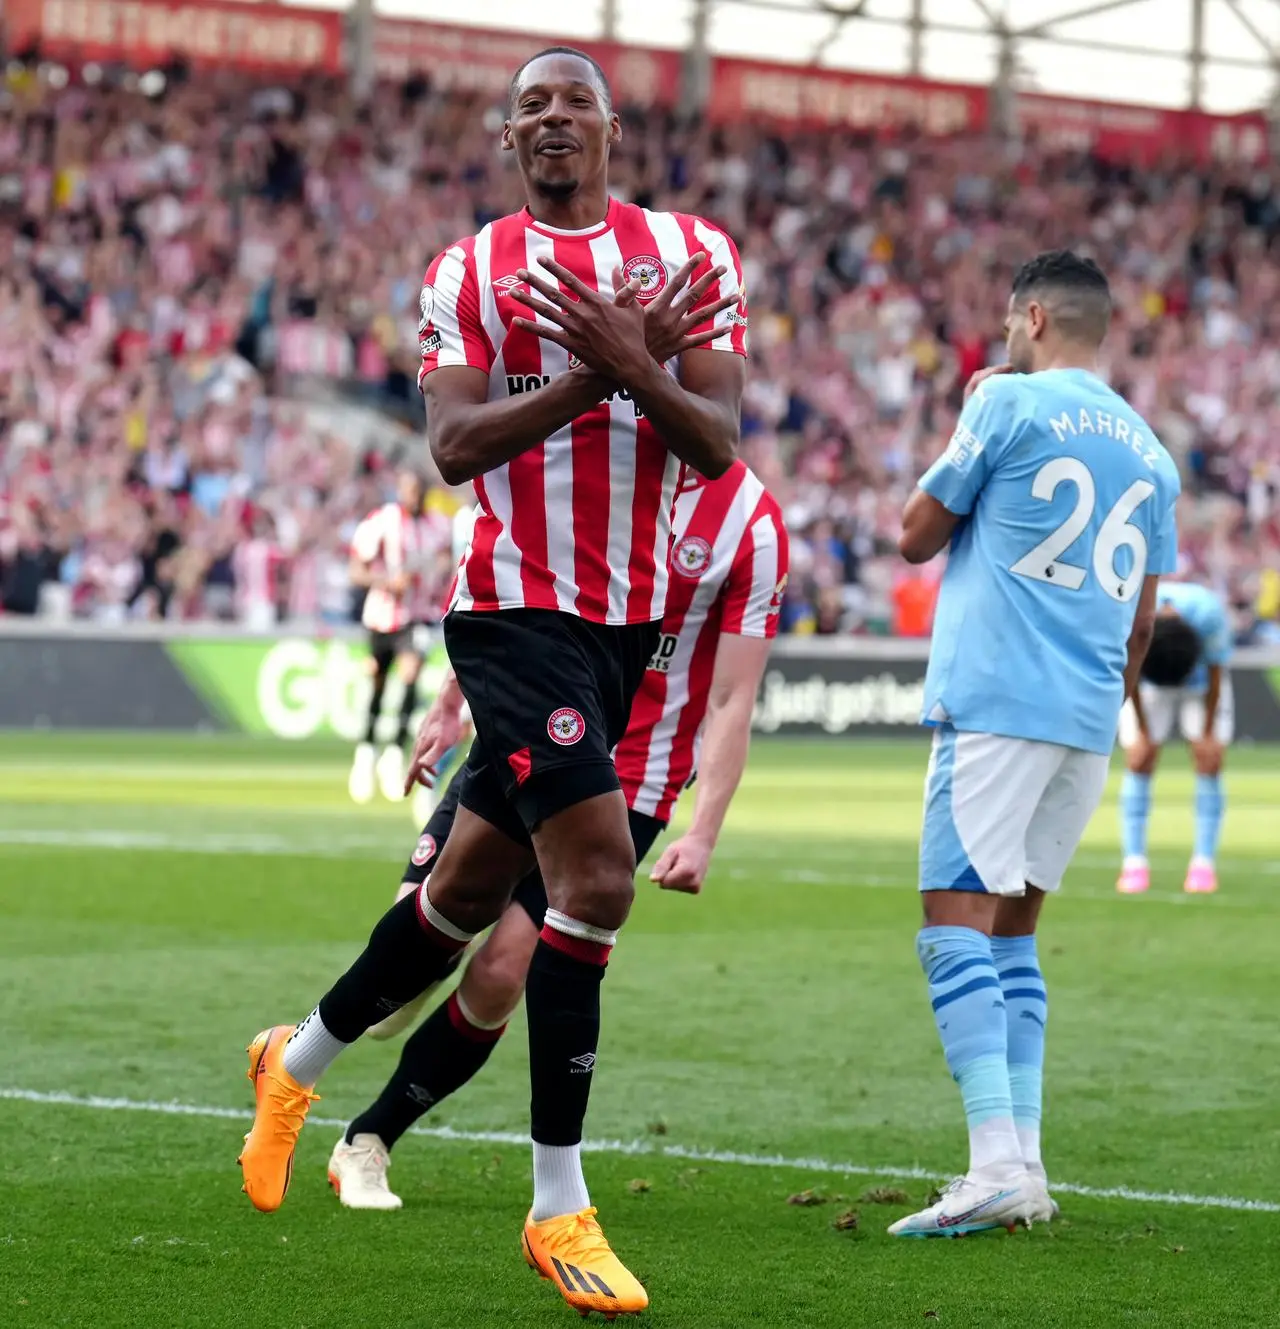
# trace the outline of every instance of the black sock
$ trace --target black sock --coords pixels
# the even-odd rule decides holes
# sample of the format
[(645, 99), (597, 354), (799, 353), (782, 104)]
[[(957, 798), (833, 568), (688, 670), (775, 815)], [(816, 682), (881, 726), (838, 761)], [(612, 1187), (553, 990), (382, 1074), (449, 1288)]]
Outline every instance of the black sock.
[(389, 1150), (413, 1124), (433, 1106), (466, 1084), (485, 1064), (507, 1026), (490, 1030), (477, 1028), (465, 1018), (455, 993), (435, 1010), (405, 1044), (399, 1065), (375, 1103), (351, 1122), (345, 1138), (349, 1144), (358, 1133), (378, 1135)]
[(381, 712), (383, 699), (387, 678), (386, 671), (379, 670), (374, 676), (370, 698), (365, 740), (368, 744), (373, 744), (376, 739), (376, 728)]
[(406, 745), (408, 739), (412, 716), (417, 700), (417, 686), (416, 682), (406, 684), (400, 710), (396, 744), (402, 748)]
[(532, 1140), (540, 1144), (562, 1146), (580, 1143), (589, 1097), (600, 1026), (600, 990), (610, 947), (569, 938), (545, 925), (529, 968), (525, 996), (530, 1058)]
[(465, 947), (420, 921), (416, 891), (394, 904), (374, 928), (364, 951), (319, 1003), (320, 1017), (326, 1029), (337, 1039), (352, 1043), (371, 1027), (447, 975), (457, 964)]

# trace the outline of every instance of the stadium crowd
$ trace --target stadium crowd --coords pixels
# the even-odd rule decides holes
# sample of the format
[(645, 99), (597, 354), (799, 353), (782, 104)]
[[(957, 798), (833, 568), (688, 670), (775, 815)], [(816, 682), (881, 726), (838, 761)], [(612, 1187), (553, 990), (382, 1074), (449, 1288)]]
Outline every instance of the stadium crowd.
[[(355, 441), (314, 407), (321, 389), (412, 424), (406, 459), (428, 466), (416, 389), (418, 289), (429, 257), (515, 205), (515, 177), (496, 145), (503, 109), (435, 93), (425, 78), (381, 88), (365, 107), (325, 80), (289, 88), (171, 69), (149, 96), (119, 70), (57, 85), (32, 67), (11, 64), (0, 99), (0, 600), (6, 613), (56, 612), (103, 619), (227, 617), (264, 627), (280, 619), (341, 623), (352, 613), (346, 551), (355, 522), (389, 493), (393, 457)], [(901, 502), (951, 430), (965, 378), (999, 353), (1009, 274), (1030, 252), (1061, 244), (1089, 250), (1111, 276), (1119, 310), (1106, 350), (1111, 381), (1152, 421), (1183, 470), (1182, 542), (1187, 571), (1229, 595), (1242, 639), (1280, 639), (1280, 174), (1224, 168), (1195, 175), (1176, 163), (1146, 171), (984, 139), (872, 141), (840, 134), (778, 136), (754, 125), (721, 130), (624, 112), (625, 140), (615, 156), (614, 193), (647, 204), (709, 215), (739, 240), (750, 303), (752, 361), (743, 419), (743, 454), (779, 498), (794, 537), (785, 631), (928, 633), (938, 568), (905, 569), (894, 553)], [(449, 511), (467, 496), (437, 488), (429, 500)]]

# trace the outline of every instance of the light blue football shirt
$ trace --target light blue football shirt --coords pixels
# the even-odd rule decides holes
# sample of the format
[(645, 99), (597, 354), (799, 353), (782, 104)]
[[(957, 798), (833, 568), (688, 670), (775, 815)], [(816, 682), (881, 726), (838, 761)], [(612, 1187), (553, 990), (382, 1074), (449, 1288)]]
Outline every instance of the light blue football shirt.
[(1127, 645), (1144, 576), (1174, 572), (1177, 554), (1175, 503), (1181, 487), (1175, 465), (1144, 420), (1097, 376), (1073, 369), (992, 377), (967, 402), (948, 448), (919, 482), (922, 489), (964, 519), (955, 530), (938, 600), (925, 691), (923, 722), (1054, 743), (1101, 753), (1112, 751), (1122, 702)]
[(1232, 634), (1225, 605), (1218, 595), (1203, 586), (1182, 582), (1161, 583), (1158, 593), (1158, 607), (1171, 606), (1177, 613), (1200, 637), (1202, 648), (1200, 659), (1183, 686), (1200, 692), (1208, 688), (1208, 665), (1226, 666), (1232, 655)]

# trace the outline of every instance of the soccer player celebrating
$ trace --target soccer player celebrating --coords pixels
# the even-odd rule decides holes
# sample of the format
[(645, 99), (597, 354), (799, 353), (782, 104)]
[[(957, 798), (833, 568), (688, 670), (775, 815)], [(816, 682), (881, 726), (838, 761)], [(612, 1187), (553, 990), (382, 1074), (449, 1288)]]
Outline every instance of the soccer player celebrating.
[[(634, 894), (635, 853), (624, 795), (610, 754), (627, 729), (631, 703), (659, 641), (667, 588), (670, 515), (682, 464), (714, 480), (735, 461), (745, 366), (746, 315), (737, 253), (726, 235), (697, 217), (651, 212), (608, 197), (608, 153), (622, 132), (603, 73), (583, 54), (555, 47), (534, 57), (515, 74), (502, 141), (519, 166), (528, 206), (444, 251), (430, 266), (421, 301), (422, 375), (432, 453), (446, 483), (473, 480), (481, 509), (444, 626), (446, 649), (476, 726), (452, 831), (426, 888), (396, 904), (375, 928), (365, 951), (299, 1027), (266, 1029), (250, 1046), (258, 1109), (241, 1158), (246, 1190), (259, 1209), (274, 1210), (284, 1199), (296, 1139), (321, 1072), (361, 1033), (446, 973), (469, 941), (501, 916), (516, 885), (537, 865), (549, 907), (528, 972), (525, 995), (530, 1057), (534, 1195), (523, 1238), (525, 1253), (575, 1308), (614, 1314), (644, 1309), (648, 1295), (611, 1250), (595, 1218), (582, 1173), (579, 1149), (599, 1034), (601, 979)], [(583, 1277), (567, 1276), (564, 1255)]]
[[(659, 858), (650, 877), (666, 889), (699, 892), (727, 809), (747, 761), (751, 713), (777, 622), (787, 575), (788, 547), (780, 510), (758, 479), (739, 461), (720, 480), (688, 488), (678, 498), (674, 517), (673, 576), (661, 638), (632, 707), (631, 723), (615, 754), (638, 860), (642, 859), (669, 822), (675, 803), (698, 769), (692, 825)], [(399, 1209), (401, 1200), (386, 1185), (390, 1149), (425, 1112), (471, 1079), (487, 1061), (519, 1000), (545, 917), (548, 899), (536, 871), (520, 883), (503, 917), (469, 962), (458, 988), (407, 1041), (398, 1068), (376, 1101), (352, 1121), (328, 1162), (330, 1179), (344, 1206), (366, 1209)], [(405, 868), (400, 895), (420, 891), (450, 833), (461, 780), (456, 776)], [(454, 687), (444, 688), (423, 725), (409, 778), (433, 764), (439, 752), (457, 740), (461, 696)], [(427, 993), (390, 1018), (413, 1017)]]
[[(368, 632), (372, 682), (365, 737), (356, 749), (348, 783), (350, 796), (358, 803), (368, 803), (375, 795), (375, 780), (389, 800), (401, 798), (404, 779), (403, 753), (416, 700), (417, 679), (428, 644), (427, 620), (438, 616), (443, 589), (431, 575), (449, 538), (437, 522), (423, 514), (424, 485), (418, 473), (406, 468), (397, 475), (396, 499), (371, 512), (356, 528), (351, 547), (350, 576), (353, 584), (367, 589), (361, 619)], [(376, 753), (376, 729), (381, 716), (384, 694), (393, 664), (404, 688), (395, 741), (386, 745), (380, 758)]]
[(890, 1227), (895, 1236), (944, 1236), (1047, 1219), (1054, 1213), (1040, 1156), (1041, 1087), (1047, 1005), (1034, 934), (1046, 893), (1056, 891), (1103, 790), (1122, 703), (1133, 691), (1153, 629), (1158, 579), (1175, 568), (1177, 471), (1146, 423), (1098, 377), (1095, 363), (1112, 312), (1108, 282), (1095, 264), (1068, 252), (1050, 252), (1029, 261), (1015, 276), (1005, 324), (1009, 364), (981, 371), (969, 383), (961, 418), (947, 449), (924, 475), (905, 508), (900, 550), (911, 563), (925, 562), (951, 546), (937, 607), (922, 719), (934, 728), (919, 862), (924, 922), (916, 944), (949, 1069), (961, 1089), (970, 1135), (970, 1170), (948, 1186), (938, 1202)]
[(1191, 752), (1196, 773), (1194, 849), (1183, 887), (1187, 893), (1211, 893), (1217, 890), (1216, 855), (1225, 803), (1221, 780), (1224, 751), (1234, 735), (1234, 711), (1231, 681), (1227, 671), (1232, 643), (1226, 607), (1218, 596), (1202, 586), (1178, 582), (1160, 586), (1154, 636), (1142, 669), (1142, 682), (1121, 715), (1120, 737), (1128, 765), (1119, 793), (1124, 861), (1116, 889), (1123, 894), (1144, 893), (1151, 885), (1146, 849), (1152, 778), (1176, 717)]

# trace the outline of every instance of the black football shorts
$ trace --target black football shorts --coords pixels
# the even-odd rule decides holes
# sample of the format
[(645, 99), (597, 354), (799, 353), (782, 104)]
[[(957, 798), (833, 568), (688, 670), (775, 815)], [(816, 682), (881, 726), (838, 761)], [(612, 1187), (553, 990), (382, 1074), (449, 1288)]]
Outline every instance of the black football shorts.
[(411, 653), (424, 658), (431, 647), (432, 630), (426, 623), (416, 623), (392, 632), (369, 631), (369, 654), (374, 660), (380, 672), (386, 673), (393, 661), (401, 655)]
[[(402, 882), (420, 886), (429, 875), (450, 833), (458, 805), (464, 766), (454, 775), (441, 801), (424, 828), (402, 876)], [(512, 900), (523, 908), (540, 931), (543, 924), (548, 901), (540, 873), (535, 870), (522, 879), (512, 895)], [(642, 861), (666, 827), (666, 823), (643, 813), (628, 809), (628, 816), (638, 864)]]
[(451, 664), (470, 709), (477, 736), (463, 771), (460, 803), (520, 844), (530, 844), (529, 834), (544, 820), (582, 801), (620, 788), (611, 753), (627, 729), (632, 703), (659, 640), (659, 623), (616, 626), (599, 625), (566, 613), (537, 609), (513, 609), (490, 612), (452, 612), (444, 621), (445, 642)]

